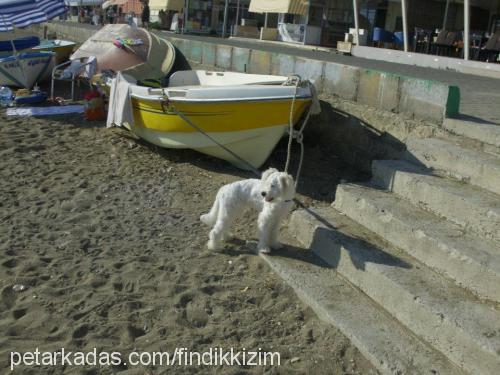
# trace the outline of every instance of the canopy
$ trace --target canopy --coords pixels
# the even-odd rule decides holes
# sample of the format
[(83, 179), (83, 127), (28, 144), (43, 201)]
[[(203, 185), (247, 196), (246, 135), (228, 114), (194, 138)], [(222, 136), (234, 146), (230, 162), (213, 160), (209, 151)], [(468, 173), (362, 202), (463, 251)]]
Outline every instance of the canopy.
[(165, 10), (182, 11), (185, 1), (183, 0), (150, 0), (149, 5), (151, 10)]
[(0, 32), (12, 31), (14, 27), (21, 28), (26, 27), (32, 24), (43, 23), (66, 12), (66, 9), (63, 0), (0, 0)]
[(107, 0), (102, 4), (102, 8), (105, 9), (109, 7), (109, 6), (116, 5), (122, 5), (126, 3), (127, 3), (128, 0)]
[(251, 0), (249, 8), (249, 12), (258, 13), (280, 13), (299, 14), (303, 15), (307, 14), (309, 1), (307, 0)]

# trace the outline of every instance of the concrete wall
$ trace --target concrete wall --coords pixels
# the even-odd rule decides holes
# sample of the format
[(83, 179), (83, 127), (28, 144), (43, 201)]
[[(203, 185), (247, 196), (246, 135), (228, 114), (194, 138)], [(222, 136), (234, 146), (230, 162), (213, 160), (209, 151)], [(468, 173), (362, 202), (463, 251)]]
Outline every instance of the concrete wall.
[(467, 74), (471, 74), (481, 76), (495, 78), (500, 78), (500, 64), (476, 61), (440, 56), (430, 55), (412, 52), (406, 52), (398, 50), (360, 46), (353, 46), (352, 51), (353, 56), (402, 64), (446, 70), (451, 70)]
[[(294, 73), (314, 82), (320, 94), (335, 95), (341, 98), (365, 104), (381, 110), (404, 114), (410, 117), (442, 124), (444, 118), (457, 114), (459, 109), (459, 89), (440, 82), (412, 78), (330, 62), (308, 59), (288, 55), (276, 54), (265, 51), (219, 45), (219, 49), (214, 44), (172, 37), (168, 38), (188, 59), (206, 66), (251, 73), (286, 75)], [(199, 55), (200, 47), (203, 51), (201, 61)]]
[[(176, 46), (187, 67), (264, 74), (284, 75), (298, 74), (302, 77), (313, 81), (322, 100), (323, 113), (318, 117), (312, 119), (309, 129), (310, 135), (331, 146), (332, 150), (349, 163), (367, 172), (371, 171), (370, 164), (373, 159), (396, 158), (405, 150), (405, 142), (408, 136), (428, 136), (438, 131), (445, 117), (458, 113), (459, 99), (458, 88), (434, 81), (422, 80), (340, 64), (257, 50), (176, 37), (172, 34), (161, 34)], [(59, 37), (82, 42), (95, 32), (96, 28), (91, 26), (59, 23), (52, 23), (47, 25), (50, 31), (55, 31)], [(42, 27), (38, 26), (38, 32), (41, 33)]]

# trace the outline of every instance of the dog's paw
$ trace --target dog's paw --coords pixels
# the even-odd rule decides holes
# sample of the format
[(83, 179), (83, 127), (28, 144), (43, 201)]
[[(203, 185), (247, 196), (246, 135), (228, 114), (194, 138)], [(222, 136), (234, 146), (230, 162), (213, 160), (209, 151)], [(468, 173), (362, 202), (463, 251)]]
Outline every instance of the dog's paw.
[(207, 248), (210, 250), (218, 250), (222, 248), (222, 245), (219, 243), (215, 241), (211, 240), (210, 239), (207, 243)]
[(271, 252), (271, 248), (267, 247), (262, 247), (258, 249), (258, 252), (262, 254), (270, 254)]
[(279, 250), (277, 249), (282, 249), (284, 246), (281, 242), (277, 241), (273, 243), (272, 242), (271, 248), (274, 249)]

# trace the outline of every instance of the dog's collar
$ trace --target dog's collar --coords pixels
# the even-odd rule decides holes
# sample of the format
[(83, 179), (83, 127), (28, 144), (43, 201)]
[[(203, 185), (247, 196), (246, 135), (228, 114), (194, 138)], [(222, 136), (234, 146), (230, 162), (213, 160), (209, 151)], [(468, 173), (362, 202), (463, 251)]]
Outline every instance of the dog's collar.
[(286, 200), (283, 202), (288, 203), (293, 201), (293, 199), (288, 199), (290, 200)]

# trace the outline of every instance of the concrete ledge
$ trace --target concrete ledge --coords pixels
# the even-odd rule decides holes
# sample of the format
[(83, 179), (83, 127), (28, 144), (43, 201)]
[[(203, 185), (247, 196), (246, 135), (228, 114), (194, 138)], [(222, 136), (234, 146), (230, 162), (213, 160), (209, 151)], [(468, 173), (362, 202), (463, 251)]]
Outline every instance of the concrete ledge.
[[(460, 183), (450, 179), (434, 176), (427, 171), (404, 161), (394, 160), (380, 160), (372, 162), (373, 181), (376, 185), (393, 192), (416, 206), (445, 218), (461, 226), (470, 234), (477, 234), (477, 237), (494, 239), (500, 244), (500, 200), (498, 195), (486, 191), (467, 184)], [(500, 289), (499, 291), (499, 303), (500, 301)]]
[(430, 138), (426, 139), (410, 139), (407, 143), (407, 151), (404, 155), (405, 159), (416, 165), (422, 165), (436, 170), (444, 174), (483, 188), (497, 194), (500, 194), (500, 158), (490, 154), (464, 148), (452, 143), (439, 139)]
[(353, 56), (402, 64), (446, 70), (452, 70), (464, 73), (493, 78), (500, 78), (500, 65), (490, 63), (475, 61), (468, 61), (461, 59), (410, 52), (363, 46), (353, 46), (352, 53)]
[(466, 118), (447, 118), (443, 123), (443, 127), (450, 132), (457, 135), (464, 136), (495, 147), (500, 148), (500, 125), (482, 122), (470, 121)]

